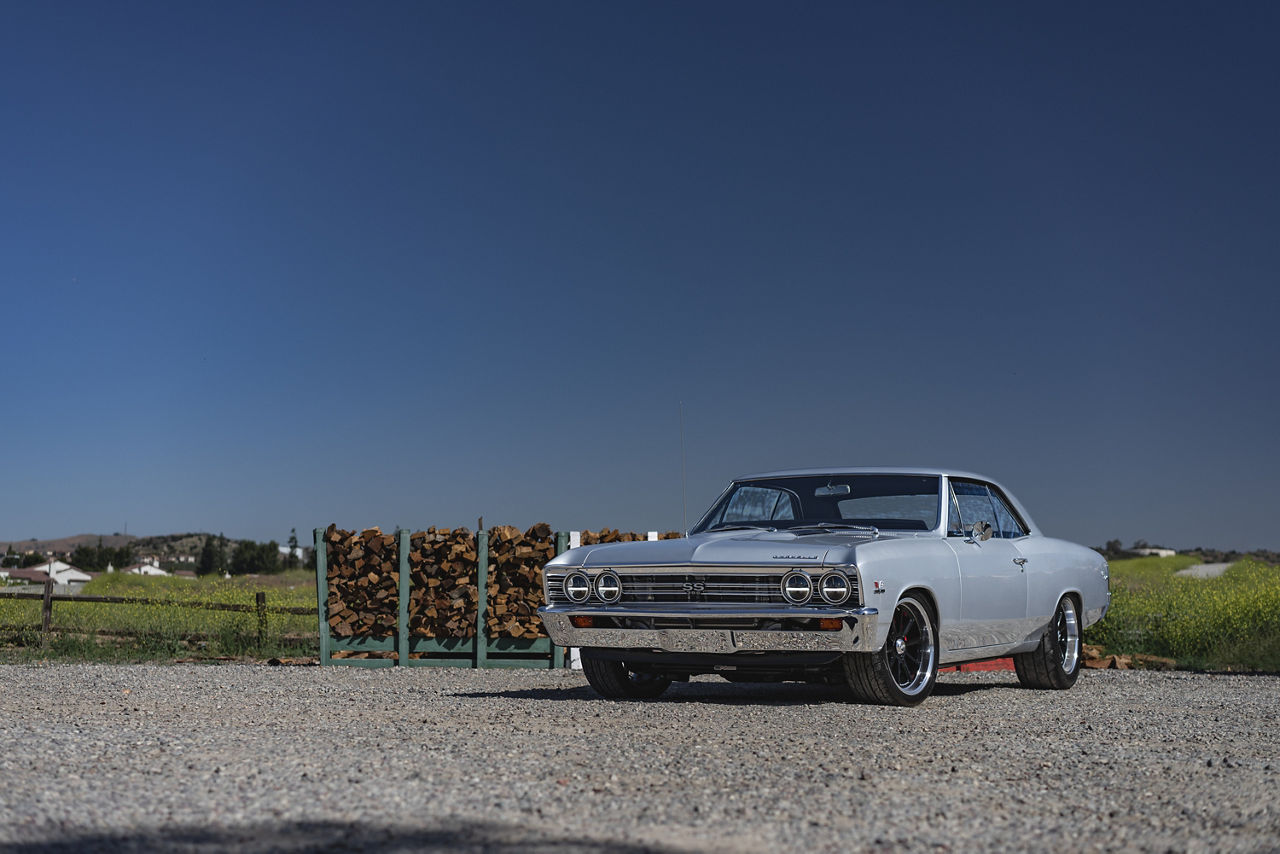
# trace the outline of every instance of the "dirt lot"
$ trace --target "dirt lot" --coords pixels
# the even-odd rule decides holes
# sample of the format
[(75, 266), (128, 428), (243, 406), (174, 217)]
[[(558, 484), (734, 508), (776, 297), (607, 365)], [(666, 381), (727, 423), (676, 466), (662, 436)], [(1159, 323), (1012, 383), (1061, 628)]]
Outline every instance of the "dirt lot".
[(7, 851), (182, 850), (766, 851), (923, 850), (1280, 850), (1280, 678), (1141, 672), (1086, 672), (1071, 692), (1045, 693), (1019, 689), (1008, 673), (945, 674), (934, 697), (915, 710), (848, 705), (820, 687), (734, 685), (710, 678), (675, 687), (660, 702), (614, 703), (596, 699), (579, 674), (562, 671), (367, 670), (238, 666), (52, 666), (0, 666), (0, 847)]

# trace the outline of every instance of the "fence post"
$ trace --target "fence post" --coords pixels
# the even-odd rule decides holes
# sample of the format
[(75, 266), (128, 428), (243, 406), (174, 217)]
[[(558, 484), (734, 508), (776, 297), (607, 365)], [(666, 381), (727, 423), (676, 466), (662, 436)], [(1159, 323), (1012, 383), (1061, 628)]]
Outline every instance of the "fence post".
[(263, 591), (257, 591), (255, 598), (258, 626), (258, 640), (259, 652), (266, 647), (268, 634), (268, 617), (266, 609), (266, 593)]
[(327, 610), (327, 554), (324, 538), (324, 529), (317, 527), (314, 531), (314, 550), (317, 586), (319, 653), (319, 665), (324, 666), (330, 664), (330, 637)]
[(43, 591), (41, 632), (45, 636), (41, 639), (47, 643), (47, 636), (51, 629), (52, 606), (53, 602), (52, 597), (53, 586), (52, 561), (50, 561), (50, 566)]
[[(565, 649), (552, 643), (552, 656), (550, 666), (554, 669), (562, 668), (564, 664)], [(556, 532), (555, 537), (555, 551), (557, 556), (568, 550), (568, 540), (569, 536), (567, 532)]]
[(399, 530), (398, 535), (398, 662), (399, 666), (409, 666), (409, 586), (410, 576), (409, 563), (410, 533), (406, 530)]
[(478, 597), (477, 622), (475, 643), (474, 664), (476, 668), (487, 668), (487, 607), (488, 603), (487, 582), (489, 551), (489, 538), (487, 530), (481, 529), (476, 532), (477, 548), (477, 577)]

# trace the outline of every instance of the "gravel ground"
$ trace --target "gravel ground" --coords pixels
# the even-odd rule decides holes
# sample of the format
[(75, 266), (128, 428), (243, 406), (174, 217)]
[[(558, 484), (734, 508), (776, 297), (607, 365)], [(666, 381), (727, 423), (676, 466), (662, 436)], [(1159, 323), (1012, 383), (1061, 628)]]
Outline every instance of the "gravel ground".
[(1089, 670), (1068, 693), (1021, 690), (1009, 673), (945, 673), (933, 698), (913, 711), (846, 704), (825, 688), (801, 685), (734, 685), (710, 677), (674, 687), (660, 702), (618, 703), (596, 699), (579, 674), (566, 671), (64, 665), (0, 666), (0, 849), (9, 852), (123, 850), (356, 850), (593, 851), (1080, 850), (1167, 851), (1280, 850), (1280, 678)]

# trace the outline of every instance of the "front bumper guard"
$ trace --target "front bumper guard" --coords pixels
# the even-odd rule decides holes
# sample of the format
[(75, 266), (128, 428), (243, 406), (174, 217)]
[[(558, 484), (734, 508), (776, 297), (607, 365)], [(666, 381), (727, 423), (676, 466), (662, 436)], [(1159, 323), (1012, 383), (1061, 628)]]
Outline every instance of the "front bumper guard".
[[(597, 647), (714, 654), (741, 652), (834, 652), (873, 651), (879, 609), (866, 607), (850, 609), (812, 608), (726, 609), (722, 607), (682, 608), (678, 611), (617, 607), (584, 607), (542, 606), (538, 611), (554, 644), (569, 647)], [(840, 630), (797, 630), (696, 628), (698, 619), (738, 618), (775, 619), (808, 619), (841, 618), (844, 624)], [(692, 620), (696, 627), (643, 629), (617, 628), (579, 628), (572, 625), (571, 616), (654, 617)]]

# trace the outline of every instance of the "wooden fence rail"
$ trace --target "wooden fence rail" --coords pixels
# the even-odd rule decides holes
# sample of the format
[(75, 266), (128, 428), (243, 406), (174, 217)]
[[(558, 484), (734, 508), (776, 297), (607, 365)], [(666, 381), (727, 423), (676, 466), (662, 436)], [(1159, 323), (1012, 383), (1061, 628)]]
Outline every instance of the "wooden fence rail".
[[(58, 594), (53, 592), (53, 579), (48, 578), (42, 592), (10, 591), (0, 590), (0, 599), (38, 600), (42, 601), (41, 616), (41, 632), (47, 634), (55, 630), (52, 624), (53, 603), (61, 602), (144, 605), (257, 614), (259, 646), (265, 646), (267, 642), (268, 614), (310, 616), (318, 615), (316, 608), (304, 606), (268, 606), (265, 592), (256, 592), (254, 604), (226, 603), (120, 596)], [(59, 627), (58, 632), (79, 631)]]

